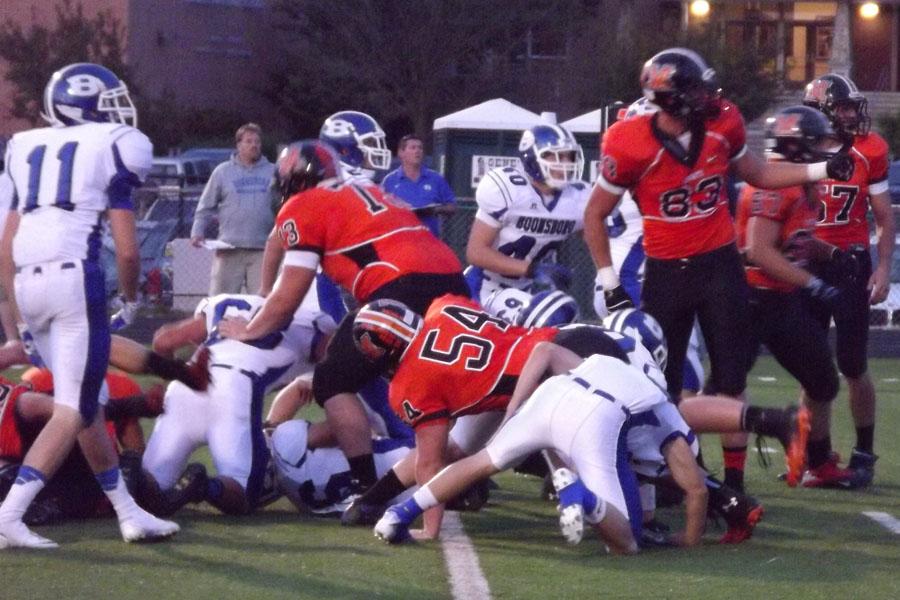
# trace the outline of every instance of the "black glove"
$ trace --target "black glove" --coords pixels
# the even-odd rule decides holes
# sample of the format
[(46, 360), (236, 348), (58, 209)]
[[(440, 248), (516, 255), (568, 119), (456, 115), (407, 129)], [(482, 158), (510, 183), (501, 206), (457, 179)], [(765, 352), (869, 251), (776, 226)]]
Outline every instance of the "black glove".
[(611, 313), (615, 311), (630, 308), (634, 308), (634, 304), (621, 284), (609, 290), (604, 290), (604, 297), (608, 311)]
[(854, 160), (846, 153), (840, 152), (829, 159), (826, 164), (826, 170), (829, 178), (841, 181), (848, 181), (852, 178), (854, 171)]
[(559, 290), (565, 290), (569, 288), (572, 280), (572, 271), (564, 265), (556, 263), (535, 263), (530, 263), (526, 272), (526, 277), (533, 279), (536, 285), (542, 287), (552, 287)]
[(805, 288), (811, 297), (821, 301), (833, 307), (837, 304), (840, 294), (838, 289), (827, 284), (817, 277), (814, 277), (807, 283)]
[(859, 261), (853, 253), (843, 251), (836, 248), (832, 253), (831, 258), (831, 262), (835, 270), (842, 281), (853, 282), (857, 280), (861, 273), (861, 267)]

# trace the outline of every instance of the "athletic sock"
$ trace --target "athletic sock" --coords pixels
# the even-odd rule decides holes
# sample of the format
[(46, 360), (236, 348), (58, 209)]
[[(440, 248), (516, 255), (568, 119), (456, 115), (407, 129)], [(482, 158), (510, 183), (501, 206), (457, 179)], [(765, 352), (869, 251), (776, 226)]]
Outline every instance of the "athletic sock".
[(41, 471), (27, 465), (22, 465), (19, 469), (16, 479), (0, 508), (0, 522), (8, 522), (21, 520), (32, 501), (46, 484), (46, 477)]
[(440, 504), (426, 484), (418, 490), (408, 499), (390, 509), (400, 518), (402, 523), (406, 525), (410, 524), (420, 515), (426, 510)]
[(368, 504), (383, 505), (407, 489), (407, 487), (401, 483), (394, 470), (392, 468), (360, 497), (361, 502)]
[(724, 480), (725, 484), (734, 489), (741, 492), (744, 490), (744, 471), (746, 459), (747, 447), (742, 445), (741, 447), (723, 447), (723, 455), (725, 470), (725, 476)]
[(830, 436), (818, 440), (809, 440), (807, 445), (808, 461), (808, 465), (810, 469), (817, 468), (829, 460), (832, 451)]
[(103, 472), (94, 474), (97, 480), (113, 507), (120, 519), (129, 515), (135, 512), (139, 509), (133, 498), (129, 493), (121, 474), (120, 468), (117, 466)]
[(874, 454), (874, 425), (856, 428), (856, 434), (857, 438), (856, 449), (869, 454)]
[(373, 486), (377, 480), (376, 470), (373, 455), (369, 453), (352, 457), (347, 459), (350, 467), (352, 477), (356, 480), (361, 488), (365, 490)]

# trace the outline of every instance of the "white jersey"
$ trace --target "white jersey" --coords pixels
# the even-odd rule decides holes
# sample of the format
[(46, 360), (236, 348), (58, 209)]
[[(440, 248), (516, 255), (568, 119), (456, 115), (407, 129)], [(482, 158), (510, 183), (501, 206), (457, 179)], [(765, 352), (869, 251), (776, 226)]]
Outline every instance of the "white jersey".
[[(350, 466), (340, 448), (323, 448), (309, 449), (306, 444), (310, 423), (304, 420), (291, 420), (279, 425), (272, 434), (271, 443), (272, 458), (275, 469), (277, 486), (299, 509), (316, 510), (332, 506), (345, 500), (352, 493)], [(380, 478), (410, 451), (410, 447), (399, 444), (397, 440), (373, 440), (373, 456), (376, 468), (376, 474)], [(399, 498), (400, 502), (413, 491), (408, 490)]]
[(589, 357), (567, 374), (569, 378), (590, 391), (595, 391), (603, 397), (608, 397), (620, 402), (633, 414), (648, 410), (658, 404), (669, 401), (663, 389), (646, 375), (641, 368), (633, 366), (625, 366), (620, 359), (598, 354)]
[(292, 366), (296, 362), (305, 363), (305, 368), (296, 369), (300, 373), (312, 370), (314, 361), (312, 355), (319, 337), (323, 333), (316, 323), (322, 318), (331, 319), (321, 313), (303, 310), (298, 311), (291, 322), (284, 329), (255, 340), (245, 342), (219, 337), (216, 326), (224, 317), (240, 317), (249, 320), (259, 311), (265, 301), (264, 297), (247, 294), (221, 294), (202, 300), (198, 305), (194, 315), (204, 315), (209, 336), (206, 343), (210, 350), (210, 364), (226, 365), (261, 375)]
[(99, 258), (101, 217), (108, 208), (133, 209), (131, 190), (142, 182), (151, 168), (153, 147), (149, 139), (138, 130), (125, 125), (108, 123), (88, 123), (69, 127), (50, 127), (30, 130), (14, 135), (8, 144), (6, 164), (15, 186), (14, 207), (22, 216), (13, 247), (14, 260), (17, 266), (22, 266), (69, 259), (95, 261)]
[[(557, 249), (574, 233), (583, 230), (584, 223), (583, 216), (590, 194), (589, 186), (581, 182), (573, 183), (549, 197), (544, 197), (531, 183), (522, 171), (514, 167), (493, 168), (481, 180), (474, 195), (478, 208), (475, 218), (499, 230), (493, 245), (495, 249), (504, 254), (521, 260), (540, 261), (547, 257), (555, 261)], [(511, 287), (523, 289), (532, 283), (529, 279), (508, 277), (484, 270), (485, 279)]]
[(637, 273), (642, 280), (645, 260), (642, 246), (643, 236), (643, 225), (642, 216), (636, 203), (630, 193), (626, 192), (622, 197), (614, 210), (607, 218), (606, 224), (609, 237), (612, 264), (618, 274), (624, 269), (629, 273)]

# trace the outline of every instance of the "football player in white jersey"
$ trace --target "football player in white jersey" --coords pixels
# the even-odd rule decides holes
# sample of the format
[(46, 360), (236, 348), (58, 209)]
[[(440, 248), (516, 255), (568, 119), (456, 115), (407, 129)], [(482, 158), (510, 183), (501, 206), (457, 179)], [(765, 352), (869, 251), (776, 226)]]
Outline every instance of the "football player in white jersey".
[[(337, 516), (346, 508), (353, 495), (350, 467), (342, 451), (336, 447), (311, 448), (309, 442), (310, 423), (304, 420), (294, 419), (278, 425), (271, 435), (271, 449), (277, 488), (280, 493), (286, 495), (300, 511)], [(408, 438), (404, 440), (385, 438), (373, 440), (373, 453), (378, 477), (382, 477), (393, 465), (406, 456), (414, 444), (414, 440)], [(417, 489), (409, 488), (393, 501), (403, 501)]]
[(519, 147), (523, 168), (504, 167), (491, 170), (481, 180), (476, 190), (475, 199), (478, 207), (467, 244), (466, 257), (471, 266), (466, 273), (475, 298), (485, 305), (489, 296), (500, 289), (512, 287), (531, 292), (535, 284), (565, 289), (571, 281), (571, 270), (555, 262), (557, 250), (569, 237), (583, 229), (583, 215), (590, 193), (589, 187), (581, 180), (584, 164), (582, 149), (570, 132), (558, 125), (539, 124), (524, 132)]
[(5, 163), (15, 186), (13, 208), (7, 220), (2, 243), (2, 268), (6, 288), (15, 290), (15, 304), (40, 353), (54, 375), (55, 391), (53, 415), (22, 462), (16, 482), (0, 508), (0, 547), (52, 548), (57, 544), (31, 532), (22, 521), (22, 515), (77, 440), (118, 516), (122, 537), (128, 542), (169, 537), (179, 530), (177, 524), (155, 518), (137, 506), (125, 487), (115, 450), (105, 431), (103, 414), (104, 378), (109, 360), (110, 336), (103, 268), (99, 263), (100, 227), (106, 214), (115, 244), (121, 294), (126, 298), (127, 319), (133, 318), (140, 265), (131, 194), (151, 168), (152, 144), (135, 126), (136, 114), (124, 83), (108, 69), (95, 64), (77, 63), (55, 72), (47, 86), (44, 98), (44, 116), (52, 126), (18, 133), (9, 141)]
[[(206, 392), (197, 392), (178, 382), (171, 382), (166, 391), (164, 413), (157, 419), (142, 460), (146, 478), (141, 497), (156, 513), (171, 513), (187, 501), (207, 501), (227, 514), (246, 514), (256, 508), (263, 483), (268, 456), (262, 428), (263, 400), (267, 389), (299, 361), (299, 371), (310, 371), (321, 349), (320, 339), (331, 334), (336, 326), (326, 314), (300, 309), (283, 329), (250, 343), (218, 337), (217, 326), (226, 317), (252, 318), (266, 300), (259, 295), (221, 294), (200, 301), (194, 317), (164, 326), (154, 336), (153, 349), (165, 356), (186, 345), (204, 343), (209, 348), (212, 382)], [(173, 500), (173, 490), (192, 452), (204, 443), (208, 445), (218, 475), (208, 478), (195, 466), (188, 474), (193, 492)]]
[[(610, 240), (610, 249), (613, 266), (619, 274), (620, 282), (636, 307), (640, 305), (641, 288), (644, 276), (645, 258), (643, 247), (643, 218), (631, 194), (626, 192), (606, 222)], [(702, 386), (705, 375), (702, 361), (703, 353), (701, 346), (699, 326), (695, 323), (689, 342), (685, 363), (683, 381), (684, 397), (698, 393)], [(619, 117), (619, 121), (655, 112), (658, 108), (643, 97), (632, 103)], [(594, 307), (599, 317), (606, 317), (607, 310), (599, 276), (595, 286)]]

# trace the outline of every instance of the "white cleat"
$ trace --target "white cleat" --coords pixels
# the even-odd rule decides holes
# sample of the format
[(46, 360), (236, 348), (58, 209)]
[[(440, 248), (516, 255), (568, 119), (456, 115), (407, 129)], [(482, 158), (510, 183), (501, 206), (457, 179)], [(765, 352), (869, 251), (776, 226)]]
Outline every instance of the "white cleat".
[(7, 548), (25, 548), (46, 549), (57, 548), (58, 544), (33, 532), (21, 521), (17, 520), (0, 525), (0, 549)]
[(181, 529), (177, 523), (160, 519), (140, 509), (140, 512), (120, 520), (120, 528), (124, 541), (129, 543), (136, 542), (149, 542), (158, 541), (172, 536)]
[(400, 543), (407, 540), (410, 536), (408, 528), (393, 510), (388, 509), (379, 520), (374, 527), (374, 536), (390, 544)]
[[(560, 514), (559, 521), (561, 531), (563, 536), (569, 544), (577, 545), (583, 540), (585, 519), (584, 508), (580, 501), (566, 505), (560, 503), (558, 509)], [(558, 468), (552, 475), (553, 484), (559, 498), (563, 498), (562, 490), (574, 484), (581, 485), (578, 476), (567, 468)]]

